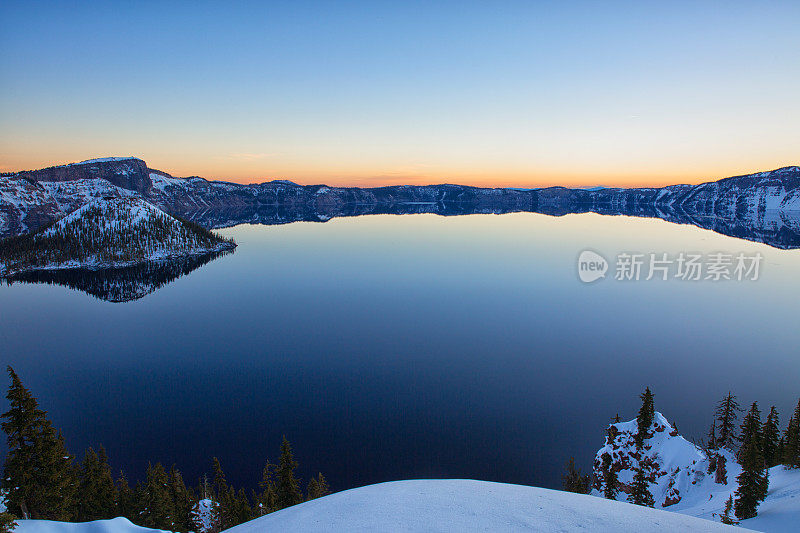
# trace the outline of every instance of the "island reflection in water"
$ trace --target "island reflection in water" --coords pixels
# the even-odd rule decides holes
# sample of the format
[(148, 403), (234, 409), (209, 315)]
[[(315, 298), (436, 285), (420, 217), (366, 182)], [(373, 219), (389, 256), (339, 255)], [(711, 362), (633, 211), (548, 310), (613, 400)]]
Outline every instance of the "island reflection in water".
[(84, 292), (104, 301), (115, 302), (128, 302), (140, 299), (156, 290), (222, 256), (233, 251), (221, 252), (154, 262), (148, 262), (121, 268), (42, 270), (15, 274), (5, 280), (10, 285), (18, 282), (27, 283), (43, 283), (53, 285), (59, 285)]

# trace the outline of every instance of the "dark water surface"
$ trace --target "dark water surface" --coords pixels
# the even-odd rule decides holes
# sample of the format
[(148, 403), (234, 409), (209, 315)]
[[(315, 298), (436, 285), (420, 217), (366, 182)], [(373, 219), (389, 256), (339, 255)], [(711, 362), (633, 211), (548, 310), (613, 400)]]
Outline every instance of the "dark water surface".
[[(614, 414), (634, 418), (641, 390), (648, 384), (656, 394), (656, 405), (687, 437), (704, 435), (716, 400), (731, 389), (744, 405), (757, 400), (763, 409), (777, 405), (783, 427), (800, 392), (800, 327), (800, 251), (788, 251), (658, 220), (583, 214), (556, 218), (530, 213), (452, 217), (379, 215), (276, 226), (238, 226), (221, 232), (238, 240), (238, 251), (212, 261), (132, 302), (110, 303), (62, 286), (22, 283), (0, 287), (0, 362), (12, 364), (66, 437), (73, 454), (103, 443), (115, 467), (138, 479), (149, 461), (178, 465), (191, 482), (210, 469), (210, 457), (218, 456), (232, 483), (255, 488), (266, 457), (275, 461), (282, 434), (293, 442), (304, 479), (321, 469), (336, 489), (401, 478), (448, 477), (469, 478), (558, 487), (564, 462), (573, 454), (585, 470), (603, 439), (603, 428)], [(761, 279), (749, 282), (615, 281), (612, 274), (590, 286), (577, 280), (576, 257), (588, 247), (612, 260), (620, 251), (669, 253), (690, 252), (762, 253)]]

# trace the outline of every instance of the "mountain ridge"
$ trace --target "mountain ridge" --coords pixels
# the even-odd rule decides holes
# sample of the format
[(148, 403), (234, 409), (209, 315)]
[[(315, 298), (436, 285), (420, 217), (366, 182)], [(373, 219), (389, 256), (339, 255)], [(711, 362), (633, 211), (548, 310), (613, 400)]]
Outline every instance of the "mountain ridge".
[(766, 243), (781, 248), (800, 248), (800, 167), (791, 166), (691, 185), (681, 184), (658, 188), (606, 188), (576, 189), (558, 186), (533, 189), (503, 188), (485, 188), (455, 184), (382, 186), (372, 188), (301, 185), (281, 179), (255, 184), (239, 184), (196, 177), (176, 178), (165, 172), (149, 168), (143, 160), (136, 158), (106, 158), (85, 162), (0, 176), (0, 236), (16, 235), (34, 230), (57, 219), (95, 197), (137, 195), (168, 213), (214, 229), (244, 222), (278, 224), (302, 220), (323, 222), (335, 217), (390, 213), (431, 213), (447, 215), (483, 213), (534, 212), (557, 216), (573, 213), (595, 212), (601, 214), (653, 217), (677, 223), (695, 225), (733, 236)]

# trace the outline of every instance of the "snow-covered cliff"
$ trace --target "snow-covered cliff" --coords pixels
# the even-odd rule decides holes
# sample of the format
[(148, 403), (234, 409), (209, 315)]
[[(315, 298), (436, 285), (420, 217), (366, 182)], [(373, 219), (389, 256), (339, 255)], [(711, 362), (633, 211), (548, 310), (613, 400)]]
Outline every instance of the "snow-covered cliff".
[[(604, 446), (597, 451), (594, 463), (594, 484), (592, 495), (601, 496), (604, 479), (604, 456), (610, 457), (612, 470), (617, 473), (619, 493), (616, 499), (625, 502), (636, 470), (641, 464), (650, 482), (649, 489), (655, 500), (655, 507), (687, 515), (718, 521), (727, 500), (737, 489), (737, 477), (742, 471), (731, 451), (719, 450), (713, 464), (711, 458), (703, 449), (682, 437), (660, 412), (656, 412), (653, 423), (641, 449), (637, 448), (634, 437), (638, 430), (636, 419), (626, 422), (611, 424), (608, 428)], [(790, 470), (782, 466), (770, 468), (770, 486), (767, 498), (759, 507), (757, 517), (742, 522), (742, 526), (763, 531), (792, 531), (800, 521), (800, 470)]]

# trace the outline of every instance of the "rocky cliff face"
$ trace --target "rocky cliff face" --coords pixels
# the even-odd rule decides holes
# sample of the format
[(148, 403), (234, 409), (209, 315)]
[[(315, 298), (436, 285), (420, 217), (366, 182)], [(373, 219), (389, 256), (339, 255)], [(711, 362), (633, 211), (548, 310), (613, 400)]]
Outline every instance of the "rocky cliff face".
[(51, 167), (37, 170), (19, 172), (16, 176), (38, 182), (65, 182), (89, 179), (103, 179), (116, 186), (144, 194), (150, 189), (149, 170), (143, 160), (131, 157), (129, 158), (109, 158), (90, 160), (78, 163)]
[(641, 466), (645, 470), (657, 507), (669, 507), (680, 502), (694, 486), (702, 485), (709, 471), (708, 457), (702, 449), (683, 438), (658, 411), (643, 446), (638, 449), (634, 438), (638, 430), (637, 420), (609, 425), (604, 445), (597, 453), (594, 463), (594, 489), (599, 496), (602, 492), (606, 476), (606, 465), (610, 465), (607, 469), (616, 473), (618, 478), (617, 488), (620, 492), (618, 499), (625, 500), (630, 491), (630, 487), (637, 468)]
[(432, 213), (446, 215), (529, 211), (558, 216), (570, 213), (594, 212), (599, 214), (655, 217), (677, 223), (695, 225), (732, 236), (762, 242), (782, 248), (800, 248), (800, 167), (791, 167), (696, 185), (679, 185), (657, 188), (583, 190), (555, 187), (528, 190), (485, 188), (451, 185), (348, 188), (319, 185), (304, 186), (284, 181), (245, 185), (193, 178), (175, 178), (166, 173), (148, 168), (142, 160), (131, 158), (110, 158), (0, 177), (0, 236), (15, 235), (33, 230), (60, 217), (93, 198), (113, 196), (137, 195), (171, 214), (195, 221), (207, 227), (223, 227), (245, 222), (275, 224), (297, 221), (325, 221), (334, 217), (384, 213)]

